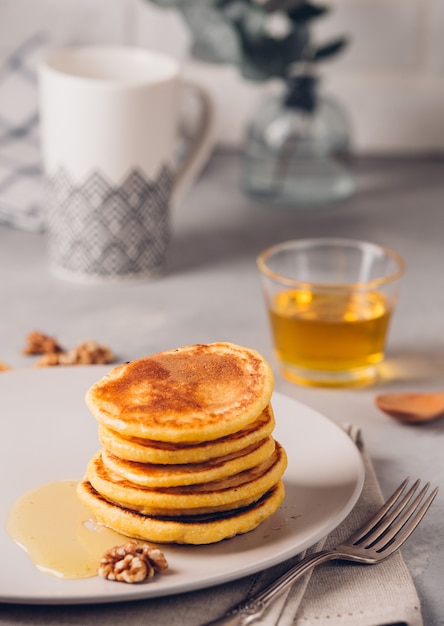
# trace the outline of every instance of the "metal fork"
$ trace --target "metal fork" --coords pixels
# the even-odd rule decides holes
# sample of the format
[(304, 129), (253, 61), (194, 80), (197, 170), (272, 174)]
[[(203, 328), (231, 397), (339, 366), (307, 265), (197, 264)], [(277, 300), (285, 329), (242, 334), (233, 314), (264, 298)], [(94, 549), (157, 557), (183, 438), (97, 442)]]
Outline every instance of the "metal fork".
[(379, 563), (394, 553), (403, 544), (416, 528), (428, 510), (438, 491), (437, 486), (427, 495), (430, 486), (429, 482), (417, 493), (421, 481), (417, 479), (408, 490), (409, 478), (406, 478), (393, 494), (366, 524), (335, 549), (316, 552), (306, 557), (262, 591), (232, 609), (222, 617), (202, 626), (245, 626), (261, 618), (276, 597), (312, 568), (330, 560), (344, 560), (367, 564)]

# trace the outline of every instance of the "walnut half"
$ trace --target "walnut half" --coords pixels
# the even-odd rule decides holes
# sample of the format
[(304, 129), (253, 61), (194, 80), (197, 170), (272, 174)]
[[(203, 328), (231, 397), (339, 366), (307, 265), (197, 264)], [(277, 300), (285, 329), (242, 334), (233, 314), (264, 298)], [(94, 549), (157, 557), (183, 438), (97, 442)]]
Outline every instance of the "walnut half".
[(107, 346), (103, 346), (92, 340), (88, 340), (81, 343), (71, 350), (67, 352), (63, 351), (56, 353), (46, 353), (36, 362), (36, 367), (44, 367), (62, 365), (79, 365), (102, 364), (112, 363), (114, 359), (113, 353)]
[(33, 331), (27, 335), (26, 339), (27, 343), (22, 351), (25, 355), (48, 354), (57, 354), (65, 351), (63, 349), (58, 343), (56, 339), (45, 334), (40, 331)]
[(135, 541), (131, 541), (123, 545), (114, 547), (105, 553), (101, 559), (98, 571), (98, 575), (109, 580), (130, 583), (142, 582), (148, 578), (152, 578), (156, 572), (167, 569), (168, 565), (166, 558), (160, 550), (152, 547), (145, 544), (141, 545)]

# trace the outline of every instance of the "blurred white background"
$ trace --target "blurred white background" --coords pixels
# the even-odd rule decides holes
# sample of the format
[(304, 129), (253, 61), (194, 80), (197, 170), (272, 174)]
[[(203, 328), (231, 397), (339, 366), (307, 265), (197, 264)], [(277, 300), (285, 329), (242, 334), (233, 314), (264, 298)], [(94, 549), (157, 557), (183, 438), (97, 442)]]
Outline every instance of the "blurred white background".
[[(334, 95), (341, 101), (351, 117), (356, 151), (363, 153), (431, 153), (444, 150), (444, 0), (327, 0), (319, 3), (330, 7), (330, 13), (316, 21), (315, 38), (321, 40), (346, 34), (351, 40), (346, 50), (321, 66), (324, 91)], [(136, 0), (130, 37), (139, 44), (166, 51), (185, 61), (185, 73), (199, 80), (209, 88), (218, 103), (218, 134), (221, 144), (238, 145), (241, 140), (244, 125), (260, 95), (269, 86), (249, 84), (240, 79), (236, 69), (189, 61), (189, 35), (180, 17), (174, 11), (159, 9), (147, 0)]]
[[(330, 14), (315, 21), (314, 39), (321, 41), (345, 34), (351, 42), (344, 52), (320, 66), (324, 92), (336, 96), (351, 117), (355, 152), (363, 154), (404, 154), (441, 152), (444, 148), (444, 0), (324, 0), (330, 10)], [(173, 10), (160, 9), (148, 0), (0, 0), (0, 136), (0, 175), (10, 167), (11, 158), (20, 158), (20, 151), (35, 149), (36, 143), (30, 125), (35, 107), (35, 83), (32, 70), (39, 55), (50, 45), (81, 43), (121, 43), (134, 44), (167, 52), (181, 60), (185, 75), (204, 84), (214, 96), (217, 108), (217, 138), (220, 146), (241, 147), (244, 129), (264, 91), (273, 85), (249, 83), (240, 77), (236, 68), (198, 62), (190, 56), (190, 35), (180, 15)], [(10, 134), (12, 124), (17, 145), (8, 144), (5, 157), (5, 132)], [(27, 132), (30, 140), (26, 148), (18, 142)]]

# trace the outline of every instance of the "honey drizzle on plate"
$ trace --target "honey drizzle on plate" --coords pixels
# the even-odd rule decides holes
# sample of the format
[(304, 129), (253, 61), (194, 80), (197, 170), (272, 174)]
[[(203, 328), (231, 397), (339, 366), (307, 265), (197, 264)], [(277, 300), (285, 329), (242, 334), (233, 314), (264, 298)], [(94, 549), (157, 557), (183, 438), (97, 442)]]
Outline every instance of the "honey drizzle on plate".
[(91, 513), (87, 507), (81, 503), (76, 494), (76, 481), (56, 481), (39, 486), (26, 493), (17, 500), (10, 509), (5, 527), (11, 537), (28, 555), (36, 567), (41, 571), (61, 578), (74, 579), (91, 577), (96, 575), (101, 556), (111, 547), (127, 542), (128, 538), (94, 521)]

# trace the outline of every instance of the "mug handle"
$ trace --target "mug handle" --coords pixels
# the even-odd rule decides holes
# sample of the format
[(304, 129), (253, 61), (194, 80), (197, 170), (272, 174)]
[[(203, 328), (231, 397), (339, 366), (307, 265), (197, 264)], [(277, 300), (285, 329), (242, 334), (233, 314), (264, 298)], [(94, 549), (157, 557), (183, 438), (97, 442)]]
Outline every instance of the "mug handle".
[(183, 161), (179, 163), (175, 173), (175, 179), (171, 202), (174, 207), (179, 203), (206, 163), (212, 151), (214, 144), (215, 113), (213, 101), (207, 91), (198, 85), (188, 81), (182, 81), (181, 86), (186, 90), (190, 90), (199, 102), (199, 118), (196, 129), (192, 133), (185, 131), (182, 133), (186, 138), (188, 145), (187, 153)]

